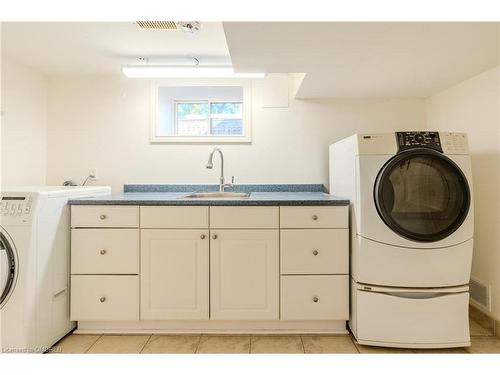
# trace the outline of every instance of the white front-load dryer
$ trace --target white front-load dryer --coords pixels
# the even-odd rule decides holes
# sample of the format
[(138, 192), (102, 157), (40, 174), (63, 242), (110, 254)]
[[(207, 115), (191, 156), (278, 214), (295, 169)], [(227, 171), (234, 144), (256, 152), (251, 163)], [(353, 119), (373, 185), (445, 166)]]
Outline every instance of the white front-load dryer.
[(331, 146), (330, 152), (331, 178), (330, 184), (333, 194), (351, 199), (351, 275), (357, 282), (383, 286), (414, 287), (436, 287), (464, 285), (469, 282), (472, 259), (473, 237), (473, 212), (471, 164), (465, 133), (399, 132), (386, 134), (356, 135)]
[(473, 247), (473, 211), (471, 166), (466, 135), (462, 133), (426, 132), (416, 131), (379, 134), (356, 134), (330, 146), (330, 193), (351, 200), (351, 313), (349, 325), (359, 343), (375, 345), (405, 347), (443, 347), (466, 346), (470, 344), (468, 321), (468, 286), (471, 268)]

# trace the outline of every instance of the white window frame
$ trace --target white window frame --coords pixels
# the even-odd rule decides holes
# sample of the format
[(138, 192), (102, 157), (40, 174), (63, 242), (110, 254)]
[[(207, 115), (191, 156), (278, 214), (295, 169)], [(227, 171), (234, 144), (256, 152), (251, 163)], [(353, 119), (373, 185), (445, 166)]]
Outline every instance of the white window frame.
[[(207, 79), (205, 80), (197, 80), (196, 82), (172, 80), (160, 80), (151, 82), (151, 102), (150, 125), (150, 143), (208, 143), (212, 144), (231, 143), (252, 143), (252, 124), (251, 109), (252, 111), (251, 94), (252, 88), (250, 79), (242, 80), (229, 79), (227, 80), (215, 80)], [(243, 134), (238, 136), (179, 136), (175, 135), (163, 136), (158, 136), (156, 132), (158, 117), (158, 91), (160, 87), (181, 87), (183, 86), (187, 87), (220, 86), (235, 86), (242, 87), (243, 91)], [(179, 98), (174, 100), (174, 105), (173, 116), (174, 126), (177, 127), (176, 110), (175, 103), (182, 102), (212, 102), (240, 102), (240, 100), (233, 100), (229, 99), (219, 100), (216, 98), (193, 98), (187, 99)]]

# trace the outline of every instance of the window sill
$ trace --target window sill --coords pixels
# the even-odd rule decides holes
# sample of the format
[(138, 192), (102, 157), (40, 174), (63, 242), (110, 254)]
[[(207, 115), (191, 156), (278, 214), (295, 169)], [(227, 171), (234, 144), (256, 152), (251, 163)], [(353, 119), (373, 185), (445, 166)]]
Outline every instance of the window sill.
[(167, 143), (188, 144), (223, 144), (221, 143), (230, 144), (251, 144), (252, 140), (250, 136), (218, 137), (192, 137), (170, 136), (165, 136), (161, 137), (154, 137), (150, 139), (150, 143), (157, 144)]

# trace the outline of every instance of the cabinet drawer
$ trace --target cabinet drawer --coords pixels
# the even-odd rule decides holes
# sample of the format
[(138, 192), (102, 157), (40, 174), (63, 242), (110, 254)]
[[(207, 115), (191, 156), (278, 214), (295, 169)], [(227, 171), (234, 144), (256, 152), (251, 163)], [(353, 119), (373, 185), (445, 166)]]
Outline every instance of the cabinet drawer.
[(210, 208), (210, 224), (211, 228), (237, 229), (237, 228), (246, 229), (257, 229), (278, 228), (279, 224), (279, 207), (251, 207), (217, 206)]
[(280, 207), (280, 224), (281, 228), (348, 228), (348, 206), (310, 206), (306, 207)]
[(71, 275), (71, 309), (70, 318), (75, 321), (84, 320), (139, 320), (139, 277), (134, 275)]
[(348, 275), (313, 275), (311, 276), (281, 276), (281, 320), (349, 320), (349, 292)]
[(133, 206), (72, 206), (71, 211), (71, 227), (138, 227), (139, 221), (139, 207)]
[(281, 273), (284, 274), (349, 274), (349, 234), (347, 229), (289, 229), (287, 230), (282, 230), (280, 235)]
[(71, 234), (71, 274), (137, 274), (139, 269), (139, 229), (72, 229)]
[(144, 206), (140, 208), (141, 228), (160, 228), (171, 229), (194, 228), (208, 228), (209, 213), (208, 215), (209, 208), (204, 206)]

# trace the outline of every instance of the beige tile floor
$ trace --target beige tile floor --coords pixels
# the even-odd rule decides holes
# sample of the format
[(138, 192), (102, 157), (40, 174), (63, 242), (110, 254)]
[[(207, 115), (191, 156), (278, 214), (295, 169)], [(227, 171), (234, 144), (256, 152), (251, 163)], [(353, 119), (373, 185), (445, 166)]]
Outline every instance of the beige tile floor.
[(500, 339), (494, 336), (493, 327), (488, 321), (471, 313), (470, 328), (472, 345), (466, 348), (417, 350), (374, 347), (359, 345), (351, 335), (226, 335), (83, 335), (69, 334), (53, 347), (53, 353), (200, 353), (340, 353), (438, 353), (500, 353)]

